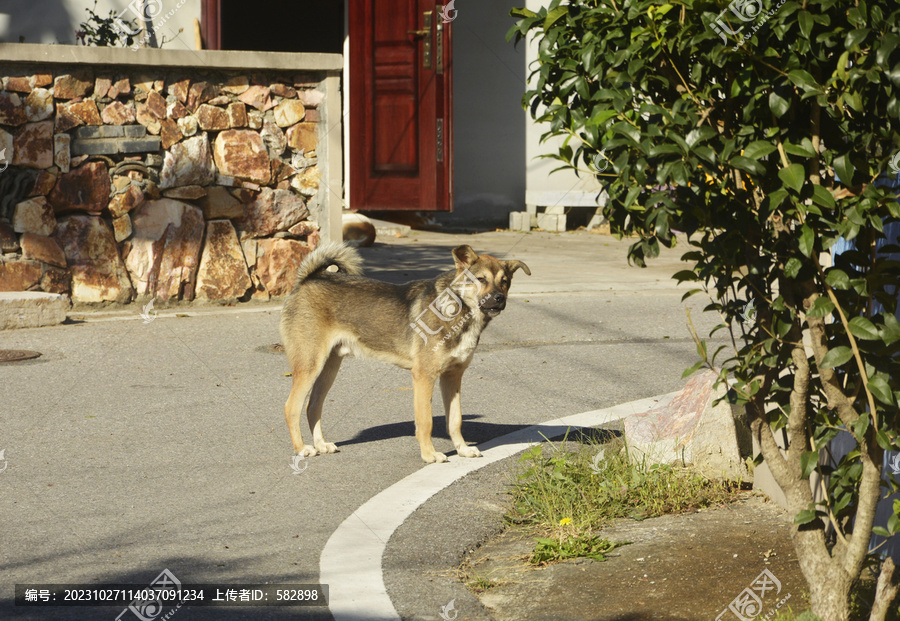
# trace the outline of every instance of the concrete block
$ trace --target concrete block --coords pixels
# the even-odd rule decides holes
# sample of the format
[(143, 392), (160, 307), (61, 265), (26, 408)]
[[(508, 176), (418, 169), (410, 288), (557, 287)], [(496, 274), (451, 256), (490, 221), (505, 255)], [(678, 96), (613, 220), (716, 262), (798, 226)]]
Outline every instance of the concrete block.
[(139, 125), (131, 125), (123, 126), (124, 130), (124, 136), (130, 138), (141, 138), (147, 135), (146, 127)]
[(113, 138), (124, 136), (124, 130), (123, 126), (105, 125), (100, 126), (88, 126), (78, 128), (75, 133), (77, 139)]
[(161, 139), (156, 136), (150, 136), (140, 139), (127, 139), (120, 142), (120, 152), (128, 154), (133, 153), (154, 152), (161, 149)]
[(714, 401), (721, 396), (723, 388), (713, 389), (717, 375), (709, 370), (692, 377), (684, 388), (668, 403), (659, 408), (631, 416), (624, 420), (624, 434), (631, 458), (636, 462), (672, 464), (678, 462), (689, 464), (708, 478), (750, 481), (753, 477), (745, 461), (752, 453), (750, 432), (742, 411), (723, 401), (713, 406)]
[(61, 324), (65, 319), (71, 304), (69, 297), (64, 295), (40, 292), (26, 291), (22, 292), (0, 292), (0, 330), (19, 328), (31, 328)]
[(566, 229), (566, 214), (550, 214), (544, 213), (542, 214), (537, 214), (537, 227), (547, 231), (564, 232)]
[(553, 214), (562, 215), (566, 213), (566, 206), (562, 204), (556, 204), (550, 205), (545, 207), (545, 214)]
[(119, 152), (119, 141), (116, 139), (92, 139), (90, 140), (77, 140), (72, 143), (71, 148), (72, 155), (80, 155), (85, 154), (89, 155), (110, 154), (115, 154)]
[(509, 226), (510, 230), (521, 231), (529, 231), (531, 228), (531, 214), (524, 212), (510, 212), (509, 217)]

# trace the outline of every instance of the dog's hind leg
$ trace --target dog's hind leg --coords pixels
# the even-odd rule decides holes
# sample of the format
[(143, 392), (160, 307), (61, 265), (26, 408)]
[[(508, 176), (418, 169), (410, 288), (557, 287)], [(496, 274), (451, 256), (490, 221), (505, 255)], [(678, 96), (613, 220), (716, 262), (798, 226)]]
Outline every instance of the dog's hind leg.
[(445, 454), (435, 451), (431, 436), (433, 424), (432, 417), (432, 397), (436, 378), (429, 373), (413, 369), (415, 423), (416, 437), (420, 445), (422, 459), (427, 463), (446, 462), (447, 458)]
[(312, 446), (304, 444), (300, 424), (300, 416), (308, 396), (320, 373), (325, 362), (325, 357), (321, 356), (321, 360), (299, 360), (292, 366), (292, 388), (288, 399), (285, 405), (285, 417), (289, 430), (294, 450), (299, 455), (306, 457), (317, 455), (317, 450)]
[(314, 446), (319, 453), (335, 453), (338, 449), (334, 443), (326, 442), (323, 436), (321, 422), (322, 410), (325, 398), (333, 383), (340, 367), (343, 358), (335, 352), (332, 352), (326, 362), (313, 386), (309, 402), (307, 413), (309, 425), (313, 435)]
[(461, 433), (462, 419), (460, 396), (462, 376), (466, 368), (457, 366), (445, 371), (440, 378), (440, 383), (446, 418), (447, 431), (459, 455), (463, 457), (481, 457), (481, 453), (477, 448), (467, 445)]

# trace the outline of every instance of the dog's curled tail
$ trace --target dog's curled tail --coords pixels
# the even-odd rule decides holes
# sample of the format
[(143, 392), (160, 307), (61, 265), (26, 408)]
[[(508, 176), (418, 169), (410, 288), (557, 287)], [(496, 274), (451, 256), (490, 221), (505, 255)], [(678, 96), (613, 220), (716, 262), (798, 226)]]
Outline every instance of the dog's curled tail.
[(302, 261), (297, 272), (294, 284), (295, 289), (308, 279), (317, 275), (332, 266), (336, 266), (337, 272), (352, 275), (362, 275), (362, 260), (356, 250), (342, 243), (323, 242)]

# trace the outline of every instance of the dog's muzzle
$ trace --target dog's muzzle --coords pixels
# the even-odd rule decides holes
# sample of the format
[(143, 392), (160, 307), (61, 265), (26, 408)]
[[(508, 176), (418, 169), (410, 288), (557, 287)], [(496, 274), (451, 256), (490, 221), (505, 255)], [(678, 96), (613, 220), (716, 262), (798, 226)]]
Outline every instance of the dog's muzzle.
[(505, 308), (506, 300), (506, 296), (500, 292), (487, 295), (484, 301), (480, 305), (482, 312), (490, 318), (496, 317)]

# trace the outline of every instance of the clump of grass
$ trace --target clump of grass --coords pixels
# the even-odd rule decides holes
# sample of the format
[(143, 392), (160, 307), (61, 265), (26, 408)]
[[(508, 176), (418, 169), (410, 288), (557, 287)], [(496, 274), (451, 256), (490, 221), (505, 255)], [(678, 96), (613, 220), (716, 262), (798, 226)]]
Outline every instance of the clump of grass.
[(473, 574), (466, 584), (471, 589), (477, 593), (483, 592), (500, 585), (500, 582), (491, 579), (477, 574)]
[(620, 439), (602, 445), (595, 442), (580, 445), (577, 451), (564, 450), (564, 444), (549, 443), (533, 447), (521, 455), (519, 472), (511, 490), (513, 504), (506, 516), (507, 522), (530, 526), (546, 536), (539, 540), (533, 558), (556, 560), (578, 556), (589, 556), (596, 547), (599, 557), (617, 545), (605, 540), (590, 540), (591, 533), (617, 518), (628, 517), (639, 519), (673, 513), (678, 513), (734, 500), (740, 491), (740, 484), (711, 480), (689, 469), (648, 463), (632, 464)]
[(615, 543), (588, 533), (582, 533), (575, 536), (555, 538), (536, 538), (537, 543), (529, 560), (532, 564), (541, 565), (570, 558), (591, 558), (598, 561), (606, 561), (605, 553), (627, 542)]

